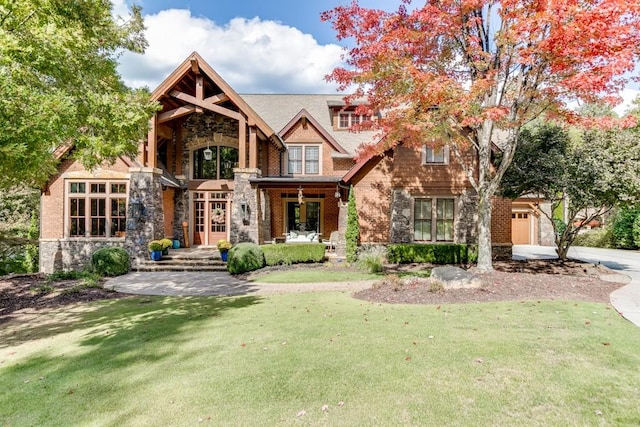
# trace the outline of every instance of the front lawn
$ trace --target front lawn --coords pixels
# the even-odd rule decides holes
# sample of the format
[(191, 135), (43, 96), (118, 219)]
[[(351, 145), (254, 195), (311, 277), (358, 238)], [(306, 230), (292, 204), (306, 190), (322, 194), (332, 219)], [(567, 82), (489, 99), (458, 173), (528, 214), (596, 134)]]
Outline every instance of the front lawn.
[(318, 268), (310, 268), (308, 269), (297, 269), (286, 271), (278, 271), (259, 274), (254, 277), (251, 281), (262, 283), (308, 283), (331, 282), (343, 282), (382, 279), (385, 275), (368, 273), (356, 271), (327, 270)]
[(226, 298), (180, 298), (142, 297), (100, 302), (11, 321), (0, 328), (0, 420), (2, 425), (338, 425), (639, 425), (640, 331), (604, 304), (579, 302), (519, 302), (432, 306), (375, 304), (353, 299), (346, 293), (327, 292)]

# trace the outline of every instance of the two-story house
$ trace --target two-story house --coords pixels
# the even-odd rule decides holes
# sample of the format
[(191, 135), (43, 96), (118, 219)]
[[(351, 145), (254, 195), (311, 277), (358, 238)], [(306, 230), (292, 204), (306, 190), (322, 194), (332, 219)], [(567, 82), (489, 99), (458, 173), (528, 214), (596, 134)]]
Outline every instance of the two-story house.
[[(361, 144), (376, 143), (373, 132), (352, 132), (351, 126), (367, 118), (355, 113), (355, 105), (345, 105), (342, 95), (281, 95), (263, 94), (239, 95), (196, 53), (192, 54), (151, 93), (163, 108), (152, 118), (148, 138), (141, 143), (138, 158), (121, 158), (113, 164), (89, 172), (70, 156), (73, 146), (59, 149), (60, 169), (42, 192), (41, 210), (40, 269), (44, 272), (83, 266), (96, 248), (115, 245), (127, 248), (135, 260), (147, 257), (147, 243), (154, 238), (170, 237), (192, 246), (214, 246), (219, 239), (260, 243), (282, 241), (293, 232), (313, 232), (327, 239), (332, 231), (344, 232), (347, 194), (351, 185), (355, 190), (362, 243), (415, 242), (474, 242), (476, 233), (475, 207), (476, 196), (460, 166), (450, 156), (447, 147), (398, 148), (356, 163), (355, 154)], [(511, 202), (495, 199), (492, 236), (496, 255), (511, 255)]]

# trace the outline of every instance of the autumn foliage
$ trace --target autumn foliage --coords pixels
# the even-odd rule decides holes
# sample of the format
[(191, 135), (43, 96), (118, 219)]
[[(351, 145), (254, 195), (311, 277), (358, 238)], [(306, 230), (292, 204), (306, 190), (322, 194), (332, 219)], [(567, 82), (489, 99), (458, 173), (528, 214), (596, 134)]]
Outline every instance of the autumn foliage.
[[(405, 144), (449, 144), (455, 157), (465, 166), (469, 180), (479, 196), (479, 266), (490, 268), (490, 199), (494, 194), (516, 148), (520, 126), (540, 116), (581, 125), (605, 127), (632, 125), (633, 119), (583, 120), (573, 109), (583, 103), (620, 103), (618, 94), (627, 82), (638, 58), (640, 42), (640, 2), (624, 0), (427, 0), (415, 5), (409, 0), (404, 0), (396, 11), (363, 8), (356, 1), (323, 13), (322, 19), (332, 22), (339, 38), (352, 47), (345, 54), (346, 67), (335, 69), (328, 78), (350, 93), (347, 101), (365, 97), (368, 105), (360, 108), (362, 113), (385, 111), (384, 117), (361, 126), (379, 129), (383, 143), (367, 146), (359, 153), (362, 157), (381, 152), (401, 141)], [(477, 153), (477, 162), (464, 164), (461, 152), (470, 148)], [(496, 142), (502, 151), (501, 164), (492, 164), (491, 153)], [(488, 260), (484, 249), (489, 248)]]

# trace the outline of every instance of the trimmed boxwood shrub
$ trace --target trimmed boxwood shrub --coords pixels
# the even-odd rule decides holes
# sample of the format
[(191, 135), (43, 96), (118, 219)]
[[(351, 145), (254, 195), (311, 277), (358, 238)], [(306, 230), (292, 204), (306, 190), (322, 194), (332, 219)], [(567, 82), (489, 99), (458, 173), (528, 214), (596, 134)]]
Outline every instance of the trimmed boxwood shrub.
[(477, 248), (471, 245), (450, 243), (443, 243), (441, 244), (392, 244), (387, 246), (387, 258), (390, 263), (410, 263), (414, 262), (419, 263), (448, 264), (463, 264), (472, 263), (477, 261)]
[(254, 243), (245, 242), (243, 243), (238, 243), (228, 251), (227, 270), (232, 274), (239, 274), (259, 269), (265, 266), (265, 259), (263, 251), (260, 246)]
[(124, 249), (120, 247), (106, 247), (97, 250), (92, 255), (91, 262), (92, 270), (96, 273), (102, 276), (118, 276), (128, 273), (130, 268), (130, 261), (128, 252)]
[(266, 265), (270, 266), (283, 264), (287, 265), (299, 263), (304, 263), (323, 262), (325, 254), (325, 245), (320, 243), (297, 243), (293, 244), (270, 244), (261, 246), (264, 254)]

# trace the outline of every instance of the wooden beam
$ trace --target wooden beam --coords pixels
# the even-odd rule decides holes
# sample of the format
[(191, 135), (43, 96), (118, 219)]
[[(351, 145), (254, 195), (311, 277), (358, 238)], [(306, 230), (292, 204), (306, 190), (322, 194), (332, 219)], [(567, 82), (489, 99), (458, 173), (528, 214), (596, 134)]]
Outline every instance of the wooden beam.
[(222, 93), (204, 99), (204, 101), (208, 103), (219, 104), (227, 101), (230, 99), (226, 94)]
[(157, 116), (156, 115), (151, 119), (150, 128), (148, 134), (148, 156), (147, 161), (145, 166), (153, 167), (153, 168), (157, 167)]
[(199, 65), (198, 62), (197, 58), (193, 57), (190, 58), (191, 69), (195, 74), (199, 75), (200, 73)]
[[(204, 80), (203, 76), (199, 74), (199, 75), (196, 76), (196, 99), (199, 101), (204, 101)], [(203, 112), (202, 107), (198, 106), (196, 106), (196, 113), (201, 113)]]
[(176, 160), (175, 175), (182, 175), (183, 150), (183, 142), (182, 123), (179, 123), (176, 129), (176, 136), (175, 140), (176, 152)]
[(165, 125), (160, 125), (160, 123), (158, 123), (157, 130), (157, 136), (164, 139), (171, 140), (172, 140), (173, 136), (173, 131), (169, 126)]
[(188, 105), (189, 106), (184, 106), (171, 110), (158, 114), (157, 122), (162, 123), (190, 114), (194, 113), (196, 109), (194, 106)]
[(239, 142), (239, 168), (243, 169), (247, 167), (246, 156), (246, 121), (244, 117), (240, 115), (239, 122), (239, 130), (238, 134)]
[(204, 100), (200, 100), (195, 97), (185, 93), (176, 90), (172, 90), (169, 94), (170, 96), (188, 103), (192, 104), (192, 105), (201, 107), (207, 110), (212, 111), (236, 120), (240, 120), (241, 114), (232, 110), (225, 108), (219, 106), (213, 103)]
[(250, 126), (249, 129), (249, 168), (253, 168), (253, 169), (257, 168), (258, 164), (257, 162), (258, 158), (258, 147), (256, 133), (256, 126)]

